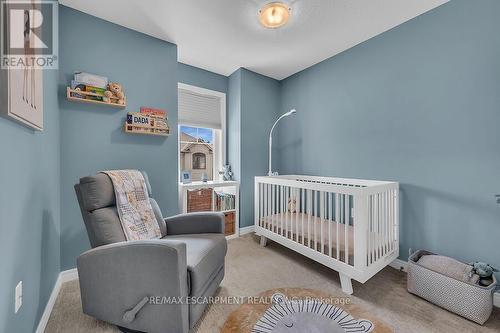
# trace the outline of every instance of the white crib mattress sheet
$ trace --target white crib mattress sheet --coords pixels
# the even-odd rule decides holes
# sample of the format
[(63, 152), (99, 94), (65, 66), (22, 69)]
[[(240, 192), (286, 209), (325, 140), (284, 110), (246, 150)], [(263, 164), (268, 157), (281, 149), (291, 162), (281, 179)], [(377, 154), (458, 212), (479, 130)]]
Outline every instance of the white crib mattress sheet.
[[(346, 225), (342, 223), (338, 223), (333, 220), (322, 220), (321, 218), (302, 213), (288, 213), (282, 214), (277, 214), (261, 217), (261, 226), (279, 234), (282, 234), (281, 230), (282, 226), (289, 238), (293, 233), (295, 240), (297, 235), (316, 242), (320, 245), (322, 237), (324, 246), (328, 248), (328, 245), (331, 238), (332, 249), (336, 252), (337, 247), (341, 253), (345, 253), (346, 243), (347, 242), (349, 257), (354, 254), (354, 227), (350, 225)], [(380, 238), (376, 232), (370, 232), (370, 243), (375, 244)]]

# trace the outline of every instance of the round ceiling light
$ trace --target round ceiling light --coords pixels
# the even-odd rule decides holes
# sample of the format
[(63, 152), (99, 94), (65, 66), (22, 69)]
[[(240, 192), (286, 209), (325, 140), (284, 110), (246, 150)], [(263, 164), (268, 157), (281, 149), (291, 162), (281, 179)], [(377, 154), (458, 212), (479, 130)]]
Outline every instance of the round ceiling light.
[(269, 28), (277, 28), (285, 25), (288, 21), (291, 15), (291, 8), (287, 5), (281, 2), (272, 2), (263, 6), (259, 11), (259, 18), (260, 22), (264, 27)]

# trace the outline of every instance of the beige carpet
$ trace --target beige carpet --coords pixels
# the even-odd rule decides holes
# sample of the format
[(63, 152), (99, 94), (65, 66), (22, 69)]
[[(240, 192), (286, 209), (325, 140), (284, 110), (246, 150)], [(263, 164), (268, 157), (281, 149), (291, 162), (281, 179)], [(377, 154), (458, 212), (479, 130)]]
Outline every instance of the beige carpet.
[[(271, 242), (264, 249), (259, 246), (258, 239), (251, 235), (229, 241), (229, 248), (226, 263), (226, 275), (219, 292), (219, 296), (253, 296), (270, 289), (281, 288), (307, 288), (319, 290), (336, 295), (341, 294), (339, 278), (337, 273), (294, 252)], [(497, 308), (485, 325), (481, 326), (446, 311), (406, 292), (406, 275), (391, 268), (386, 268), (364, 284), (354, 283), (354, 293), (351, 297), (353, 303), (357, 304), (395, 328), (397, 332), (411, 333), (440, 332), (500, 332), (500, 312)], [(77, 280), (63, 285), (45, 331), (47, 333), (64, 332), (79, 333), (96, 332), (94, 333), (119, 332), (116, 328), (82, 314)], [(228, 316), (239, 305), (214, 305), (208, 309), (194, 332), (199, 333), (219, 332)]]

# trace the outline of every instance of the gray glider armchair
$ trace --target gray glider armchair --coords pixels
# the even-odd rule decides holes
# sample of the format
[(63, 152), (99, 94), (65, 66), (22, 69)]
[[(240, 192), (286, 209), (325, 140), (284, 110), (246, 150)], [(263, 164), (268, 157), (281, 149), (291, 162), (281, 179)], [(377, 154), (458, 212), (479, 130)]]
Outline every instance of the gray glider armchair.
[[(83, 312), (93, 317), (116, 325), (124, 332), (173, 333), (186, 333), (194, 326), (207, 306), (206, 299), (215, 294), (224, 276), (224, 267), (227, 244), (224, 234), (224, 216), (220, 213), (195, 213), (178, 215), (164, 219), (155, 200), (150, 199), (162, 233), (162, 239), (135, 241), (126, 241), (117, 212), (113, 184), (106, 174), (100, 173), (93, 176), (81, 178), (75, 189), (92, 249), (79, 256), (77, 261)], [(150, 197), (151, 190), (147, 175), (143, 172)]]

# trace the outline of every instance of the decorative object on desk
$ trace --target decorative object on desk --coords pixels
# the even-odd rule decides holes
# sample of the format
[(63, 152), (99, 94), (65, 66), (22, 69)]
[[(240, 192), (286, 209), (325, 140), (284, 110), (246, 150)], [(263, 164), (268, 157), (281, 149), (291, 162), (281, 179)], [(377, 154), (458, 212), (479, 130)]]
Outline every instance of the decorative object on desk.
[(125, 104), (125, 96), (123, 91), (123, 87), (118, 83), (114, 82), (110, 82), (107, 87), (107, 89), (104, 93), (104, 96), (103, 101), (107, 103), (109, 103), (113, 101), (118, 104), (122, 105)]
[(500, 271), (486, 263), (480, 262), (476, 262), (471, 264), (473, 267), (473, 272), (479, 276), (479, 285), (484, 286), (488, 286), (492, 284), (493, 282), (493, 277), (492, 277), (494, 272), (498, 272)]
[(223, 180), (226, 181), (232, 181), (233, 179), (233, 173), (231, 170), (231, 166), (228, 164), (227, 164), (223, 166), (223, 170), (218, 173), (221, 175), (223, 175)]
[(185, 171), (181, 172), (181, 181), (183, 184), (187, 184), (191, 183), (191, 173), (188, 171)]
[(125, 127), (125, 132), (129, 133), (154, 135), (165, 136), (169, 136), (169, 128), (166, 119), (153, 116), (148, 116), (141, 113), (128, 113), (126, 122)]
[(274, 129), (278, 123), (282, 118), (287, 117), (291, 115), (296, 114), (296, 109), (291, 109), (291, 110), (285, 113), (278, 118), (273, 125), (270, 131), (269, 138), (269, 161), (268, 176), (278, 175), (278, 173), (272, 171), (272, 134)]
[(201, 176), (201, 181), (206, 183), (207, 181), (208, 183), (208, 174), (205, 172), (203, 172)]

